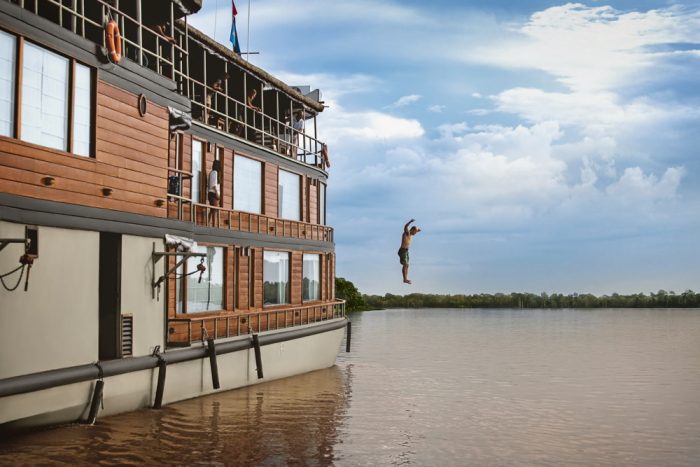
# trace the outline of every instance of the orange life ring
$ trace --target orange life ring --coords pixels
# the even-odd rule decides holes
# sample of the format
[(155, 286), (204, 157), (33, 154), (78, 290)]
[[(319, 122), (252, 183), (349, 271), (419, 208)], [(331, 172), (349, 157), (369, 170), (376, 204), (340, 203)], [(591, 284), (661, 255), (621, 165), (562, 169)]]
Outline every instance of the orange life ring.
[(121, 37), (117, 22), (114, 20), (109, 20), (105, 26), (105, 40), (108, 51), (109, 58), (113, 63), (118, 64), (121, 59), (122, 50)]

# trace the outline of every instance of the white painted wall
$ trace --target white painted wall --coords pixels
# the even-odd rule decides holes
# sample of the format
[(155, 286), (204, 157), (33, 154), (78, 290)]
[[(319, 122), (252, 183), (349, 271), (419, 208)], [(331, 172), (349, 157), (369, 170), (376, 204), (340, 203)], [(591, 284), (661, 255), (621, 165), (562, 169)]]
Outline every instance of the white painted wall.
[[(122, 235), (121, 313), (133, 315), (134, 334), (133, 341), (134, 356), (139, 356), (151, 354), (155, 345), (160, 345), (164, 351), (165, 308), (166, 304), (165, 283), (161, 286), (160, 300), (153, 298), (151, 285), (153, 269), (151, 259), (154, 241), (156, 245), (156, 251), (164, 251), (164, 242), (162, 238), (151, 238)], [(156, 278), (163, 274), (164, 257), (156, 265)]]
[[(99, 233), (46, 227), (39, 227), (39, 255), (31, 270), (28, 292), (24, 292), (22, 283), (13, 293), (0, 288), (0, 379), (8, 377), (87, 363), (98, 360), (98, 291)], [(0, 252), (0, 274), (6, 273), (19, 265), (19, 257), (25, 252), (22, 244), (11, 244)], [(23, 238), (25, 234), (25, 225), (0, 221), (0, 238)], [(17, 276), (13, 276), (4, 279), (13, 285)]]

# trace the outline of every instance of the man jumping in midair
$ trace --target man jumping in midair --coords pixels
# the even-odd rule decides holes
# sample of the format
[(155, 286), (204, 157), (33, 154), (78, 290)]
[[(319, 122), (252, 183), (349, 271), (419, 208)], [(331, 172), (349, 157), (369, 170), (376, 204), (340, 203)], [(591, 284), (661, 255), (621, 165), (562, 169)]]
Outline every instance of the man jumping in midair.
[(400, 259), (400, 263), (404, 266), (402, 267), (403, 281), (404, 283), (411, 284), (411, 282), (408, 278), (409, 260), (409, 250), (412, 239), (414, 235), (421, 231), (420, 229), (415, 226), (409, 228), (409, 225), (416, 220), (412, 219), (405, 224), (401, 240), (401, 246), (398, 251), (398, 255)]

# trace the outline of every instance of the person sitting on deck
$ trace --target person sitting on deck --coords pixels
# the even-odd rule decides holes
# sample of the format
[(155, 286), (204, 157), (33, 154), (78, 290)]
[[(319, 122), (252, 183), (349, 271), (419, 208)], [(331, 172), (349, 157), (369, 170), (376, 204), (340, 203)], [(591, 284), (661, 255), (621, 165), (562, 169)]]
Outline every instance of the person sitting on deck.
[(422, 230), (413, 225), (409, 230), (409, 225), (416, 220), (412, 219), (405, 224), (401, 242), (401, 246), (398, 251), (398, 255), (400, 259), (400, 264), (402, 264), (403, 283), (411, 284), (411, 282), (408, 278), (409, 262), (409, 250), (413, 236)]
[[(220, 205), (220, 186), (219, 173), (221, 169), (220, 160), (214, 160), (211, 171), (208, 177), (208, 200), (210, 205), (218, 208)], [(219, 218), (217, 209), (209, 209), (209, 224), (213, 226), (214, 224), (214, 220)]]

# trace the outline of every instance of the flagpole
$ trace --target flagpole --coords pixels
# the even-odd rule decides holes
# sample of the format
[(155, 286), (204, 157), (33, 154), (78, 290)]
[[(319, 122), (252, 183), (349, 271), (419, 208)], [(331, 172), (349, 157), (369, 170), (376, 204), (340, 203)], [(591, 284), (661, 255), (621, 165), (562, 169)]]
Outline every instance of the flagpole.
[(250, 31), (250, 18), (251, 0), (248, 0), (248, 6), (247, 31), (247, 35), (246, 56), (246, 61), (249, 61), (249, 57), (250, 53), (249, 54), (249, 49), (250, 41), (249, 43)]

